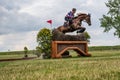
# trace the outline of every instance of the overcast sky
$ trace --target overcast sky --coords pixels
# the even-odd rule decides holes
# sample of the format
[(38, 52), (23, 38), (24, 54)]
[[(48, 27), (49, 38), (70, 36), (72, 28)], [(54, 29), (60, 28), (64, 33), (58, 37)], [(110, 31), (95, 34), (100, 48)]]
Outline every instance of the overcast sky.
[(119, 39), (113, 35), (114, 30), (112, 30), (108, 33), (103, 33), (103, 31), (104, 29), (100, 27), (100, 23), (99, 19), (103, 16), (102, 15), (107, 13), (108, 9), (105, 5), (105, 2), (107, 2), (107, 0), (65, 0), (0, 0), (0, 51), (17, 50), (23, 50), (26, 45), (28, 48), (29, 49), (35, 49), (35, 48), (37, 45), (36, 41), (36, 37), (37, 33), (41, 28), (46, 27), (50, 29), (51, 28), (49, 24), (46, 21), (50, 19), (54, 20), (53, 21), (53, 28), (57, 28), (58, 26), (62, 25), (64, 21), (64, 17), (72, 8), (76, 8), (77, 9), (77, 13), (80, 12), (90, 13), (91, 14), (92, 22), (92, 26), (89, 26), (85, 23), (83, 23), (83, 26), (85, 26), (87, 30), (91, 37), (91, 43), (88, 45), (93, 46), (106, 46), (111, 45), (109, 46), (116, 45), (120, 45), (120, 39)]

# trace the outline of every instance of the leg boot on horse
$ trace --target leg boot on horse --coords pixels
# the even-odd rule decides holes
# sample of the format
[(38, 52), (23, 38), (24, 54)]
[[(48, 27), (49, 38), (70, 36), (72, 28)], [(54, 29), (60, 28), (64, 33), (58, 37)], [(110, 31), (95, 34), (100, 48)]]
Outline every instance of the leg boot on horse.
[(76, 32), (78, 33), (82, 33), (87, 29), (83, 27)]

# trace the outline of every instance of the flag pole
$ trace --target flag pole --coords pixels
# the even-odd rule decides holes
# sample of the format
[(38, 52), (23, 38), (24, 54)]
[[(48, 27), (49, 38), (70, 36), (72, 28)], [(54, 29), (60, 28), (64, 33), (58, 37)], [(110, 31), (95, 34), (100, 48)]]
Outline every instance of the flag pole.
[(48, 20), (47, 23), (49, 23), (51, 28), (50, 27), (51, 31), (50, 29), (52, 35), (52, 20)]
[(52, 23), (50, 24), (51, 28), (51, 32), (52, 30)]

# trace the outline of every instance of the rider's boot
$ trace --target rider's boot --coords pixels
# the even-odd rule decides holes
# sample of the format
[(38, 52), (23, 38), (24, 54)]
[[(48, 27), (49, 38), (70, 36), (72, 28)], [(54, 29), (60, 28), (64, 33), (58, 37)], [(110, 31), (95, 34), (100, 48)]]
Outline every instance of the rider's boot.
[(62, 26), (66, 27), (70, 25), (69, 24), (68, 22), (64, 22), (64, 25)]

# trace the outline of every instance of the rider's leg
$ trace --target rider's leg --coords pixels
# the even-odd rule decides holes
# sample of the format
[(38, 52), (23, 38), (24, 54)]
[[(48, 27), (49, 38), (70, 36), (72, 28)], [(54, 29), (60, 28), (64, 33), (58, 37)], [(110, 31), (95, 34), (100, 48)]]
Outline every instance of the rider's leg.
[(66, 17), (65, 18), (65, 22), (66, 20), (69, 26), (72, 24), (72, 18)]
[(64, 22), (64, 26), (67, 27), (69, 24), (69, 18), (67, 17), (65, 17), (65, 21), (67, 22)]
[(73, 23), (71, 18), (70, 20), (69, 18), (69, 25), (71, 25)]
[(65, 27), (69, 26), (67, 24), (67, 22), (64, 22), (63, 26)]

